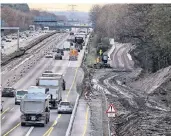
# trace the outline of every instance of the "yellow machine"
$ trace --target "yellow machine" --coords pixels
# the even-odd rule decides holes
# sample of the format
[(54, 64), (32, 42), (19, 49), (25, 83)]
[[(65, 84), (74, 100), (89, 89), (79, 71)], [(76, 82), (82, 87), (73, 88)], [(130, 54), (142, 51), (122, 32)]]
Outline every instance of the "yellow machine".
[(69, 60), (77, 60), (78, 58), (78, 51), (75, 49), (71, 49), (69, 55)]

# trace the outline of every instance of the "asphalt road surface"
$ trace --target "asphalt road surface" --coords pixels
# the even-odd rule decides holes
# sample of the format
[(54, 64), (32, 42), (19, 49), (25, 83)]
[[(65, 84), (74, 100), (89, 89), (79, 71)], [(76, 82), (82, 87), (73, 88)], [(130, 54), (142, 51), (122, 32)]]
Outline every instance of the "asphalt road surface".
[[(71, 114), (57, 114), (57, 109), (51, 110), (50, 117), (50, 122), (44, 127), (35, 126), (31, 126), (21, 127), (20, 122), (20, 117), (21, 113), (20, 110), (20, 106), (14, 104), (14, 98), (7, 98), (3, 97), (2, 99), (4, 102), (3, 104), (4, 110), (1, 115), (1, 135), (4, 136), (47, 136), (52, 135), (56, 136), (57, 134), (60, 136), (64, 136), (68, 127), (69, 122), (70, 120)], [(30, 86), (35, 84), (36, 78), (40, 76), (46, 69), (52, 69), (54, 72), (63, 73), (66, 83), (66, 91), (63, 91), (62, 96), (63, 100), (67, 100), (74, 104), (76, 99), (77, 94), (76, 91), (76, 83), (75, 85), (76, 80), (78, 80), (81, 75), (79, 71), (79, 67), (81, 63), (84, 51), (83, 50), (79, 53), (79, 57), (77, 61), (68, 61), (69, 56), (69, 52), (65, 51), (64, 55), (63, 60), (55, 60), (51, 58), (42, 58), (26, 75), (13, 85), (16, 89), (26, 89)], [(62, 44), (58, 45), (57, 46), (57, 47), (62, 46)]]

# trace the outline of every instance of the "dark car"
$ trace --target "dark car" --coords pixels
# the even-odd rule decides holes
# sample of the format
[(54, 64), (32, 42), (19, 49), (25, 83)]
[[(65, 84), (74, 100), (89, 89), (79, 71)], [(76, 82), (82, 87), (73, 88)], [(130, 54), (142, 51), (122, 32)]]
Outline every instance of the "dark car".
[(44, 74), (45, 73), (53, 73), (53, 71), (49, 70), (45, 70)]
[(55, 60), (62, 60), (62, 54), (61, 53), (57, 53), (55, 56)]
[(2, 92), (2, 97), (14, 97), (15, 95), (15, 91), (17, 90), (11, 87), (7, 87), (3, 89)]
[(1, 101), (1, 108), (1, 112), (3, 112), (3, 104), (2, 103), (5, 101)]
[(74, 33), (72, 32), (70, 32), (70, 35), (74, 35)]
[(64, 52), (62, 48), (61, 51), (61, 55), (64, 56)]
[(64, 53), (64, 49), (59, 49), (58, 47), (57, 52), (58, 53), (60, 53), (63, 57)]

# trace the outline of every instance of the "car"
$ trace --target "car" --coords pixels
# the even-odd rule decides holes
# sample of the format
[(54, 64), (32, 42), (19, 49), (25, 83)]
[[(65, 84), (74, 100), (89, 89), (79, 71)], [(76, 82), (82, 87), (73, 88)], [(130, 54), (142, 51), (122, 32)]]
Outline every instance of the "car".
[(14, 40), (19, 38), (16, 36), (12, 36), (13, 41)]
[(5, 41), (7, 42), (11, 42), (11, 39), (7, 39), (6, 37)]
[(1, 39), (1, 41), (6, 41), (6, 39), (4, 35)]
[(62, 54), (61, 53), (57, 53), (55, 56), (55, 60), (62, 60)]
[(53, 48), (52, 52), (57, 52), (58, 48)]
[(74, 33), (72, 32), (70, 32), (70, 35), (74, 35)]
[(28, 94), (28, 91), (26, 90), (17, 90), (15, 94), (15, 105), (20, 104), (20, 103), (22, 99), (25, 94)]
[(1, 107), (1, 112), (3, 112), (3, 104), (2, 103), (5, 101), (1, 101), (1, 106), (0, 109)]
[(15, 95), (15, 91), (17, 90), (11, 87), (5, 87), (2, 91), (2, 97), (14, 97)]
[(58, 47), (56, 52), (59, 53), (60, 53), (60, 49)]
[(62, 49), (60, 49), (61, 55), (64, 56), (64, 50)]
[(72, 114), (73, 107), (71, 103), (69, 102), (61, 101), (58, 106), (58, 114), (65, 113), (63, 114), (67, 113), (65, 114), (69, 113), (67, 114)]
[(45, 73), (53, 73), (53, 71), (49, 70), (45, 70), (44, 74)]
[(53, 54), (51, 53), (49, 53), (44, 57), (49, 58), (53, 58)]

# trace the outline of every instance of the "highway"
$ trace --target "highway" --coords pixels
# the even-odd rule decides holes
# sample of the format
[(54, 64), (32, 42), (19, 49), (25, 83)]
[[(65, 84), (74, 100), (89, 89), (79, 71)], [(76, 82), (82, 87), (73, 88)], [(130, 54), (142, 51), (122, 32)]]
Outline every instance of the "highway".
[[(20, 127), (20, 116), (21, 114), (19, 105), (14, 105), (14, 98), (7, 98), (3, 97), (2, 100), (4, 101), (3, 106), (4, 104), (4, 110), (1, 115), (1, 135), (4, 136), (50, 136), (48, 135), (56, 136), (57, 133), (60, 136), (64, 136), (68, 127), (71, 115), (69, 114), (57, 114), (57, 110), (51, 110), (50, 121), (45, 127), (33, 126)], [(79, 67), (80, 67), (82, 61), (83, 53), (84, 55), (84, 50), (83, 50), (79, 53), (79, 57), (77, 61), (68, 61), (69, 56), (69, 52), (65, 50), (63, 60), (55, 60), (51, 58), (42, 58), (28, 73), (13, 85), (14, 88), (19, 89), (26, 89), (30, 86), (35, 84), (36, 78), (40, 76), (46, 69), (50, 69), (54, 72), (62, 73), (64, 74), (64, 78), (66, 82), (66, 91), (63, 91), (62, 96), (63, 100), (71, 101), (72, 104), (74, 104), (77, 96), (76, 89), (76, 83), (82, 76), (81, 72)], [(60, 43), (55, 46), (59, 47), (63, 45), (62, 44)]]
[[(44, 36), (42, 35), (46, 35), (46, 33), (31, 32), (33, 33), (29, 35), (30, 36), (26, 38), (28, 39), (25, 39), (19, 38), (19, 47), (24, 47), (30, 42), (38, 38), (39, 37)], [(11, 40), (13, 39), (9, 39), (12, 41), (10, 42), (2, 42), (4, 43), (4, 47), (3, 52), (4, 54), (8, 55), (15, 51), (17, 48), (17, 39)]]

